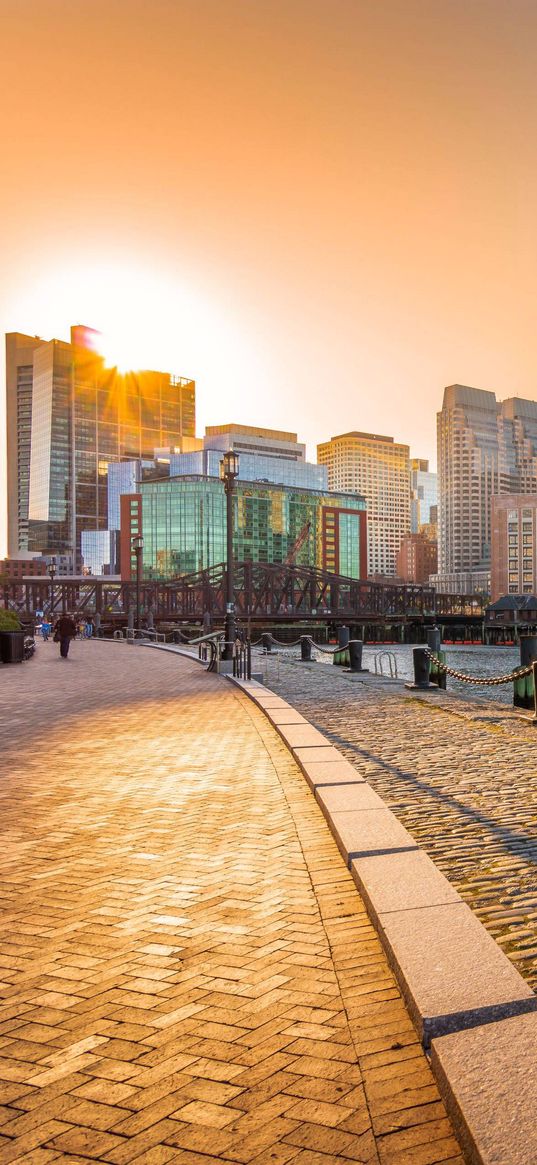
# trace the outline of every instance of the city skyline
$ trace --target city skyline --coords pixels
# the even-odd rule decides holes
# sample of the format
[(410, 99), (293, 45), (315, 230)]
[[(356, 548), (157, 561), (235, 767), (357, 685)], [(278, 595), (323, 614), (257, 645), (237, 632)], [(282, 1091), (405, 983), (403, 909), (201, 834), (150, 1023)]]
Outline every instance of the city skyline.
[(0, 193), (4, 282), (0, 295), (0, 330), (65, 337), (66, 322), (75, 318), (112, 334), (122, 358), (192, 376), (198, 382), (200, 428), (235, 415), (246, 423), (299, 429), (309, 448), (349, 429), (391, 434), (435, 466), (434, 420), (444, 385), (459, 382), (507, 396), (537, 397), (533, 311), (535, 79), (530, 49), (537, 31), (537, 9), (525, 0), (509, 5), (386, 0), (381, 6), (346, 0), (335, 6), (316, 0), (256, 6), (242, 2), (154, 2), (148, 41), (144, 4), (99, 0), (85, 13), (62, 0), (50, 4), (4, 1), (5, 103), (2, 113), (8, 180)]

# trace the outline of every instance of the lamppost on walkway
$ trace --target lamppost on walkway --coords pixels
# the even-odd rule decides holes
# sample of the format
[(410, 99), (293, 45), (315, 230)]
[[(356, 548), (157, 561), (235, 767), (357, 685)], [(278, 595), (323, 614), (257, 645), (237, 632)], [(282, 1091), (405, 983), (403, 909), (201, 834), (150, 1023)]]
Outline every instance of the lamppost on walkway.
[(50, 589), (51, 598), (50, 605), (50, 610), (51, 624), (53, 620), (54, 602), (54, 580), (56, 575), (57, 567), (55, 561), (51, 561), (48, 567), (48, 572), (50, 579), (51, 586)]
[(132, 538), (132, 547), (136, 556), (136, 630), (140, 629), (140, 594), (141, 572), (141, 557), (144, 543), (142, 535), (137, 535)]
[(226, 575), (226, 601), (224, 660), (232, 660), (235, 640), (236, 636), (233, 567), (233, 495), (237, 476), (239, 471), (239, 455), (231, 450), (225, 453), (220, 465), (220, 476), (223, 481), (226, 495), (226, 518), (227, 540)]

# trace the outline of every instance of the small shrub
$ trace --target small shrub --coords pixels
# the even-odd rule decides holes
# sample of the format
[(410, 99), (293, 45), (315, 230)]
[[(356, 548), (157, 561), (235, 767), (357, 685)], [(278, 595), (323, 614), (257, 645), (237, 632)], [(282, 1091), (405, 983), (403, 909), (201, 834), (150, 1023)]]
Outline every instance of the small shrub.
[(21, 625), (18, 617), (15, 612), (3, 609), (0, 609), (0, 631), (16, 631), (21, 630)]

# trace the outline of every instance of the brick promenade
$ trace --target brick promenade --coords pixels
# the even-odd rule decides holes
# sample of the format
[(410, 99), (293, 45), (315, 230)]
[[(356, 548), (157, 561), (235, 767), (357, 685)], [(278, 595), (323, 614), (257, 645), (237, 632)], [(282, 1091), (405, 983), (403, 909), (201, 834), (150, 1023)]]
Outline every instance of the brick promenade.
[(60, 661), (57, 645), (40, 644), (34, 661), (2, 669), (1, 871), (0, 1163), (90, 1162), (215, 1165), (215, 1161), (261, 1165), (328, 1165), (344, 1161), (396, 1165), (464, 1165), (434, 1082), (372, 927), (313, 797), (283, 744), (259, 711), (225, 681), (174, 655), (122, 645), (75, 642), (69, 661)]

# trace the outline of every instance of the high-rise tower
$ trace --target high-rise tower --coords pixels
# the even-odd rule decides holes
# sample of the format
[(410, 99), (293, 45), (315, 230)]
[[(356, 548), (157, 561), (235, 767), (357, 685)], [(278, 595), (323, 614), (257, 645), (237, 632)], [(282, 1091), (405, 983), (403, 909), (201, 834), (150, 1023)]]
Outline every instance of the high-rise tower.
[(394, 442), (394, 438), (367, 433), (352, 432), (335, 437), (318, 446), (318, 463), (328, 467), (329, 489), (361, 494), (367, 501), (368, 567), (370, 575), (394, 576), (396, 572), (396, 559), (404, 536), (410, 532), (410, 491), (409, 446)]
[(23, 550), (47, 553), (71, 553), (74, 567), (80, 552), (80, 531), (107, 529), (107, 462), (154, 456), (154, 448), (179, 446), (182, 437), (195, 435), (195, 382), (162, 372), (144, 371), (119, 374), (117, 369), (107, 367), (97, 349), (99, 336), (90, 330), (78, 326), (71, 329), (71, 342), (47, 341), (11, 332), (6, 338), (8, 465), (8, 545), (11, 556)]
[(442, 411), (437, 414), (439, 495), (439, 573), (461, 573), (490, 568), (492, 495), (537, 493), (537, 402), (514, 397), (498, 403), (494, 393), (456, 384), (445, 388)]

